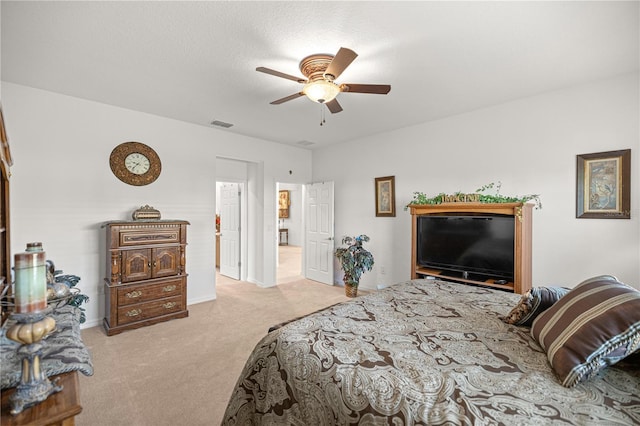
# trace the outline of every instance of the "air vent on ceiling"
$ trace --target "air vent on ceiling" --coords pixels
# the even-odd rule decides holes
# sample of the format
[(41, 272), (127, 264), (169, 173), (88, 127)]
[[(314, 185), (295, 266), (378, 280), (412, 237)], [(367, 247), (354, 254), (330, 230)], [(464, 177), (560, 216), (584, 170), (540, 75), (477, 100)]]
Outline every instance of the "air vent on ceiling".
[(222, 127), (225, 128), (229, 128), (233, 126), (233, 124), (217, 120), (213, 120), (210, 124), (214, 126)]
[(316, 144), (314, 142), (309, 141), (304, 140), (297, 142), (298, 145), (303, 146), (308, 146)]

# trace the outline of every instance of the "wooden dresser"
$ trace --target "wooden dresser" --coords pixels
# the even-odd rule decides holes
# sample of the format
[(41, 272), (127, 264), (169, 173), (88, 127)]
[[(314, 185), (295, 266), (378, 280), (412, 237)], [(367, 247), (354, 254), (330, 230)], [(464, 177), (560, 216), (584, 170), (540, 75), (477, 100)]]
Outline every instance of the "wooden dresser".
[(102, 227), (106, 229), (106, 275), (104, 287), (105, 297), (105, 317), (103, 322), (107, 335), (111, 336), (126, 330), (137, 328), (177, 318), (188, 317), (186, 302), (187, 289), (186, 258), (185, 253), (188, 221), (178, 220), (140, 220), (138, 221), (113, 221), (105, 223)]

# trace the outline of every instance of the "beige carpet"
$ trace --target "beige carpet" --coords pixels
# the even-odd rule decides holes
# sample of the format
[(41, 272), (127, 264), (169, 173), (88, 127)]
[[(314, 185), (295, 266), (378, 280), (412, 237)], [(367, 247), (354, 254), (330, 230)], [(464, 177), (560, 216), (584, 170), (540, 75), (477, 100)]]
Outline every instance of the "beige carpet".
[[(344, 289), (298, 278), (267, 289), (260, 288), (252, 284), (217, 276), (217, 300), (189, 306), (189, 317), (158, 324), (108, 337), (100, 326), (83, 330), (82, 335), (92, 354), (95, 373), (90, 377), (80, 375), (80, 396), (83, 412), (75, 419), (78, 426), (215, 425), (220, 424), (228, 399), (248, 355), (270, 326), (347, 299), (344, 295)], [(294, 276), (297, 260), (292, 260), (292, 271), (278, 269), (278, 282), (290, 280)], [(280, 255), (280, 266), (289, 262), (284, 249)]]
[(278, 255), (277, 275), (276, 279), (278, 284), (294, 281), (302, 278), (301, 273), (302, 266), (301, 264), (302, 248), (298, 246), (279, 246)]

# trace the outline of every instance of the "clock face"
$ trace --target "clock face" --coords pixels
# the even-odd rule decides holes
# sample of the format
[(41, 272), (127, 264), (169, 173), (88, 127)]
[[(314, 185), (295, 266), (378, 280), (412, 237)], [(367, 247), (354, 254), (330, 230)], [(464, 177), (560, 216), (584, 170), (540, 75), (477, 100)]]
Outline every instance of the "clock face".
[(145, 144), (138, 142), (126, 142), (117, 146), (111, 153), (109, 161), (111, 169), (115, 176), (123, 182), (131, 185), (140, 186), (147, 185), (153, 182), (159, 177), (161, 170), (161, 165), (160, 158), (154, 150)]
[(142, 175), (149, 171), (150, 163), (148, 158), (142, 154), (137, 152), (128, 155), (125, 159), (125, 165), (128, 170), (132, 173), (138, 175)]

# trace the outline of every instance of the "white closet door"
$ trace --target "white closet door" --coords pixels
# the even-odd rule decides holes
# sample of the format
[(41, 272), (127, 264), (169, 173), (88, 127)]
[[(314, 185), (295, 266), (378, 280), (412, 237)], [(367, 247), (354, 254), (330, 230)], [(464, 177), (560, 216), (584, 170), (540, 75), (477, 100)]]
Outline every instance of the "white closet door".
[(333, 284), (334, 219), (334, 182), (324, 182), (305, 185), (305, 222), (306, 226), (305, 235), (305, 274), (306, 278), (331, 285)]
[(220, 203), (221, 201), (220, 214), (221, 223), (220, 232), (220, 274), (237, 280), (240, 279), (240, 188), (238, 183), (225, 183), (221, 188), (221, 192)]

